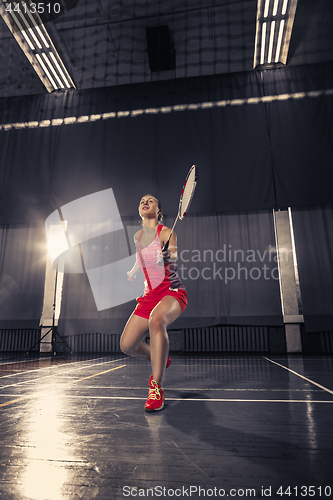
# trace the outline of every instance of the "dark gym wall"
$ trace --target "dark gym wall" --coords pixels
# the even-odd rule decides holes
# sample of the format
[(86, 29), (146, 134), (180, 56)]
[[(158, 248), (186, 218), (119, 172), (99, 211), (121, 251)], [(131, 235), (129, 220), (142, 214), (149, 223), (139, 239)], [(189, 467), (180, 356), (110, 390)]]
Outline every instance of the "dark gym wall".
[[(284, 68), (270, 71), (244, 73), (104, 89), (35, 96), (0, 101), (1, 128), (0, 133), (0, 221), (1, 225), (0, 290), (7, 303), (1, 310), (0, 322), (29, 320), (38, 323), (43, 291), (46, 251), (43, 223), (49, 214), (63, 205), (80, 197), (112, 187), (123, 220), (136, 220), (138, 200), (144, 192), (152, 191), (162, 198), (164, 212), (171, 222), (178, 204), (179, 190), (189, 166), (195, 162), (199, 168), (199, 180), (189, 219), (178, 228), (180, 248), (211, 249), (214, 253), (226, 244), (237, 250), (255, 250), (268, 259), (274, 254), (274, 235), (271, 209), (278, 208), (332, 205), (333, 201), (332, 103), (333, 65), (329, 64)], [(227, 284), (221, 280), (188, 279), (187, 286), (193, 300), (182, 320), (195, 324), (229, 323), (242, 324), (281, 324), (281, 315), (278, 282), (274, 279), (246, 279), (245, 270), (240, 278)], [(82, 290), (73, 284), (84, 276), (67, 275), (65, 283), (64, 298), (68, 290), (78, 290), (63, 302), (62, 321), (74, 321), (87, 314), (96, 323), (102, 316), (107, 328), (116, 315), (122, 321), (134, 304), (123, 305), (118, 311), (110, 310), (99, 313), (91, 307), (91, 317)], [(140, 110), (144, 112), (133, 117), (130, 113), (97, 119), (91, 115)], [(23, 303), (32, 289), (30, 313), (18, 307), (18, 293)], [(198, 291), (204, 291), (208, 302), (201, 302)], [(248, 272), (259, 262), (245, 262)], [(329, 250), (327, 238), (323, 232), (322, 243)], [(328, 273), (323, 273), (323, 279), (330, 279), (332, 263)], [(327, 304), (321, 314), (332, 314)], [(72, 123), (65, 124), (62, 119), (73, 117)], [(299, 226), (298, 237), (306, 228)], [(209, 301), (210, 293), (217, 298)]]

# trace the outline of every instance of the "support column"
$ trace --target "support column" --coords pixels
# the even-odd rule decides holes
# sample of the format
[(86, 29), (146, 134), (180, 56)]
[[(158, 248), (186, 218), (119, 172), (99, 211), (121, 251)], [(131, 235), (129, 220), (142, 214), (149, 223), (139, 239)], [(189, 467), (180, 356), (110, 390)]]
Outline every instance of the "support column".
[(287, 353), (302, 353), (301, 332), (300, 325), (304, 322), (299, 284), (297, 264), (291, 214), (291, 209), (286, 210), (273, 211), (275, 230), (276, 244), (279, 268), (280, 287), (282, 310), (285, 327)]
[(53, 267), (50, 258), (47, 258), (44, 291), (43, 308), (40, 321), (41, 331), (41, 338), (47, 333), (45, 337), (40, 343), (40, 353), (52, 353), (53, 351), (54, 344), (52, 336), (53, 334), (52, 330), (53, 322), (53, 313), (54, 315), (54, 326), (57, 327), (60, 313), (62, 293), (63, 277), (64, 276), (63, 272), (59, 272), (57, 277), (57, 272)]

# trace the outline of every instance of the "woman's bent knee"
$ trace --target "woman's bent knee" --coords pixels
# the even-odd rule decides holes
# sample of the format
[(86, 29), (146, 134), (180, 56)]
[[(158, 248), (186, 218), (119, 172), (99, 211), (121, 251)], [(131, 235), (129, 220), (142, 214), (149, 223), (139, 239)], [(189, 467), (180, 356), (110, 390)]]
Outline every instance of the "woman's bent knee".
[(158, 331), (163, 330), (166, 328), (166, 323), (164, 319), (164, 318), (157, 314), (153, 314), (155, 313), (153, 311), (150, 315), (149, 320), (149, 330), (150, 332), (154, 331)]
[(159, 330), (164, 327), (164, 323), (160, 317), (152, 312), (150, 314), (148, 323), (149, 327), (149, 331), (154, 330)]
[(134, 348), (125, 341), (121, 339), (120, 340), (120, 348), (123, 353), (128, 355), (132, 355), (135, 350)]

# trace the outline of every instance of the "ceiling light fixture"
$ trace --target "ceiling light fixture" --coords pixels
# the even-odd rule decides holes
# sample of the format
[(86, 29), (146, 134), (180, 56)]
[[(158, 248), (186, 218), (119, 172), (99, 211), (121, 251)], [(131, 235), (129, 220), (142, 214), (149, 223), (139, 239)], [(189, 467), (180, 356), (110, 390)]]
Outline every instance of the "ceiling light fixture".
[(263, 67), (274, 67), (279, 64), (286, 64), (291, 36), (297, 5), (297, 0), (258, 0), (257, 10), (256, 36), (255, 41), (254, 62), (253, 67), (259, 69)]
[(36, 58), (47, 77), (48, 79), (51, 83), (53, 87), (53, 90), (57, 90), (58, 88), (58, 87), (50, 74), (40, 54), (36, 54)]
[(4, 0), (0, 4), (0, 13), (16, 40), (20, 46), (39, 77), (49, 92), (54, 90), (76, 88), (61, 58), (53, 44), (51, 39), (35, 8), (33, 8), (29, 0), (11, 1)]

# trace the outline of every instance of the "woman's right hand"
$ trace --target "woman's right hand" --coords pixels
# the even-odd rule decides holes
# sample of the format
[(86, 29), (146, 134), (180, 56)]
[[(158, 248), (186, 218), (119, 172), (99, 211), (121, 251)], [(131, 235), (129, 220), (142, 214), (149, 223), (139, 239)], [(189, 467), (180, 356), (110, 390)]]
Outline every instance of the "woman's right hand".
[(136, 278), (136, 274), (132, 274), (131, 271), (128, 271), (127, 273), (129, 282), (130, 281), (134, 281)]

